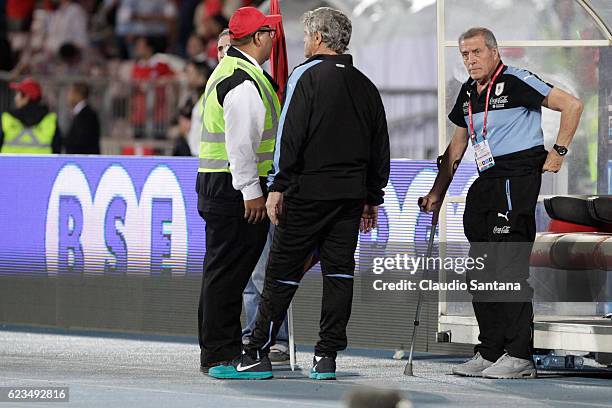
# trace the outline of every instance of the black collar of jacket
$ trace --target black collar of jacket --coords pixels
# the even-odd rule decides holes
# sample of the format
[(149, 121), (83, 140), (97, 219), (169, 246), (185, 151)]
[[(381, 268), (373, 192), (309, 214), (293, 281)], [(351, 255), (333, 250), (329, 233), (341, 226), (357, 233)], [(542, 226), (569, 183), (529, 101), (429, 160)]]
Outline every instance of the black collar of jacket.
[(48, 107), (40, 102), (31, 102), (21, 108), (17, 108), (9, 111), (9, 113), (23, 123), (27, 127), (33, 126), (41, 121), (49, 112)]
[(349, 65), (353, 65), (353, 60), (351, 54), (338, 54), (334, 55), (326, 54), (316, 54), (306, 60), (303, 64), (306, 64), (314, 60), (329, 60), (334, 62), (341, 63)]
[[(243, 52), (239, 50), (232, 46), (227, 50), (226, 54), (229, 56), (241, 59), (251, 64), (251, 65), (255, 65), (243, 54)], [(268, 80), (271, 84), (276, 93), (277, 92), (279, 88), (279, 86), (269, 74), (264, 70), (263, 69), (263, 74)]]

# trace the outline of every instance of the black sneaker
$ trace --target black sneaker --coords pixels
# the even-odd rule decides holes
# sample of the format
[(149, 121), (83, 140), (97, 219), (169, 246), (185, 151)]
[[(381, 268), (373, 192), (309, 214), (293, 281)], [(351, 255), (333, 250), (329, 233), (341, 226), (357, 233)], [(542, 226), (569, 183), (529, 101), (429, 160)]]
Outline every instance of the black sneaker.
[(290, 357), (288, 347), (280, 344), (274, 344), (270, 349), (269, 357), (271, 362), (273, 366), (282, 365), (286, 365), (290, 364)]
[(313, 368), (311, 369), (309, 377), (315, 380), (336, 380), (336, 367), (335, 358), (332, 357), (318, 356), (315, 355), (313, 359)]
[(266, 379), (273, 378), (272, 368), (271, 363), (267, 355), (263, 355), (258, 359), (251, 356), (244, 351), (242, 352), (241, 358), (229, 364), (220, 365), (210, 368), (208, 373), (211, 377), (219, 379)]

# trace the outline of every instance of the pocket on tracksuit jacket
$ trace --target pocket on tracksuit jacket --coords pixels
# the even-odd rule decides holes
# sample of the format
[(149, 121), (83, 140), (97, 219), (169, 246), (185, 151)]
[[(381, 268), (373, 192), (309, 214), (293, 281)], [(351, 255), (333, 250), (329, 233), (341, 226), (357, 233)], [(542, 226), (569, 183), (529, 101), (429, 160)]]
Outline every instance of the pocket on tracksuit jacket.
[(493, 227), (490, 232), (492, 235), (493, 241), (505, 241), (510, 235), (515, 227), (515, 214), (513, 210), (513, 207), (511, 191), (511, 183), (510, 178), (503, 180), (504, 185), (503, 185), (505, 200), (499, 200), (497, 211), (491, 213), (490, 216), (489, 225)]

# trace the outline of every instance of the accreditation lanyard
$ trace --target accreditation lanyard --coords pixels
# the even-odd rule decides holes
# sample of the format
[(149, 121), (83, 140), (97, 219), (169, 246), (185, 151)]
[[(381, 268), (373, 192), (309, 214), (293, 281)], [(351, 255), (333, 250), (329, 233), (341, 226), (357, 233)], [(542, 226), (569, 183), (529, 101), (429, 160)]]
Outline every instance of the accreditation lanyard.
[[(489, 83), (486, 96), (484, 115), (483, 130), (483, 138), (486, 139), (487, 129), (487, 120), (488, 114), (490, 93), (494, 83), (500, 74), (505, 65), (501, 64), (494, 74)], [(473, 121), (473, 111), (471, 97), (469, 97), (468, 106), (468, 112), (470, 131), (470, 136), (473, 144), (476, 140), (476, 134)]]

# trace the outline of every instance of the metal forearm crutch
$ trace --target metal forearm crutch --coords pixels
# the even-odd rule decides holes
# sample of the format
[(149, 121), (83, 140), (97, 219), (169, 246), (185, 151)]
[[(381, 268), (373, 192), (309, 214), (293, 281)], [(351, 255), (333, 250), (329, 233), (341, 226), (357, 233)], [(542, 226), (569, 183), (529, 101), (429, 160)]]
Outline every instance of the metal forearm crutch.
[[(459, 151), (451, 143), (447, 148), (443, 155), (438, 157), (436, 161), (436, 165), (438, 172), (430, 193), (435, 193), (440, 204), (440, 208), (433, 209), (433, 212), (427, 254), (427, 258), (432, 257), (435, 233), (439, 218), (439, 213), (444, 202), (444, 198), (465, 151), (467, 145)], [(419, 284), (418, 298), (411, 344), (409, 355), (409, 360), (404, 369), (404, 375), (413, 376), (413, 355), (416, 338), (417, 329), (420, 323), (420, 316), (423, 294)], [(427, 278), (429, 270), (427, 262), (423, 275), (423, 281)], [(424, 212), (423, 201), (423, 196), (418, 201), (418, 205)], [(453, 157), (458, 157), (458, 160), (452, 160)]]
[[(409, 358), (404, 370), (404, 375), (409, 376), (413, 376), (413, 355), (416, 338), (417, 329), (420, 323), (420, 315), (422, 303), (423, 293), (419, 285), (418, 297), (413, 329), (411, 344), (409, 354)], [(436, 229), (438, 223), (439, 209), (433, 212), (431, 224), (431, 229), (428, 244), (426, 263), (422, 278), (424, 281), (427, 277), (429, 271), (427, 259), (431, 258), (432, 255)], [(419, 199), (419, 205), (421, 200)]]

